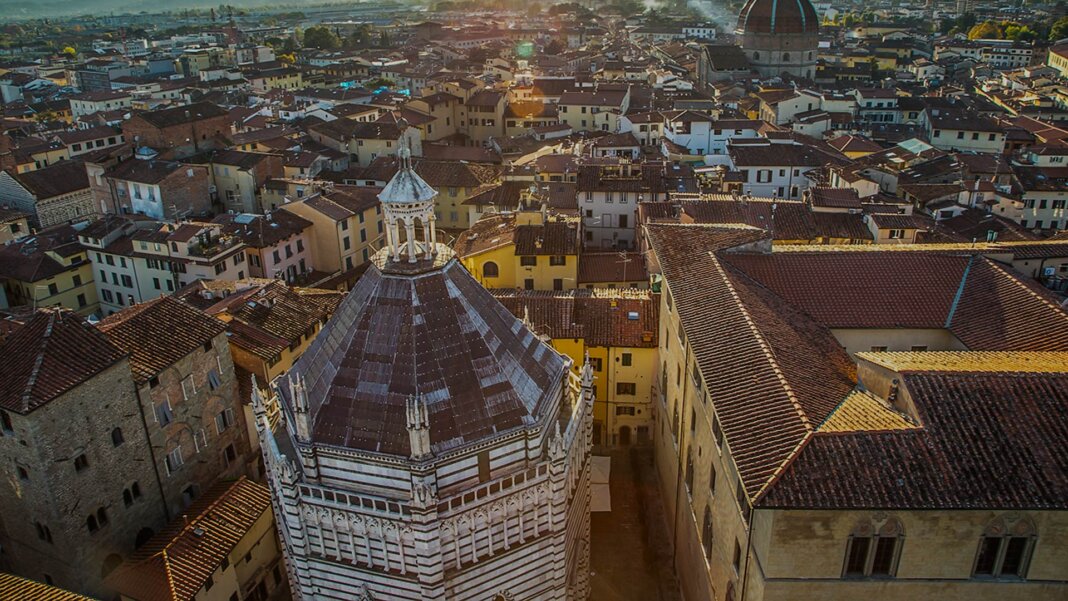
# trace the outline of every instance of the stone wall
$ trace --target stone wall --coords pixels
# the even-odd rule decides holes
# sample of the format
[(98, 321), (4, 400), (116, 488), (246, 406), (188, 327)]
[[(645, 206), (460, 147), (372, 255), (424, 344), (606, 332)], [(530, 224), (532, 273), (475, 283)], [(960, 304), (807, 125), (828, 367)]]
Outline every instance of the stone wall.
[[(0, 490), (0, 515), (4, 516), (0, 542), (4, 550), (4, 568), (26, 577), (53, 583), (62, 587), (104, 598), (101, 581), (105, 568), (134, 550), (135, 542), (160, 529), (167, 520), (128, 366), (125, 359), (45, 405), (24, 416), (9, 412), (14, 431), (0, 436), (0, 461), (11, 468)], [(88, 465), (76, 470), (75, 459), (84, 453)], [(91, 514), (96, 522), (96, 532), (90, 532), (86, 521)], [(113, 441), (113, 432), (117, 427), (121, 433), (118, 446)], [(37, 523), (47, 530), (48, 536), (42, 536)]]

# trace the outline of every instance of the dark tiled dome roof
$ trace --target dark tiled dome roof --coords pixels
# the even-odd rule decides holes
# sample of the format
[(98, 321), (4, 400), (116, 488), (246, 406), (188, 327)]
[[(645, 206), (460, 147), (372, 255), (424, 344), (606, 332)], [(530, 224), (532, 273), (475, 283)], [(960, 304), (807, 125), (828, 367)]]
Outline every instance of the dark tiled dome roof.
[(818, 33), (819, 18), (814, 8), (809, 0), (748, 0), (739, 14), (738, 29), (745, 33), (785, 34), (796, 33)]
[[(382, 271), (372, 264), (291, 371), (291, 376), (304, 375), (313, 423), (311, 435), (315, 442), (405, 457), (411, 452), (406, 423), (406, 398), (420, 394), (427, 403), (431, 444), (434, 454), (487, 439), (511, 430), (538, 426), (559, 400), (568, 365), (564, 358), (535, 336), (453, 258), (442, 266), (412, 274), (402, 273), (408, 263)], [(290, 404), (289, 387), (282, 383), (281, 393)]]

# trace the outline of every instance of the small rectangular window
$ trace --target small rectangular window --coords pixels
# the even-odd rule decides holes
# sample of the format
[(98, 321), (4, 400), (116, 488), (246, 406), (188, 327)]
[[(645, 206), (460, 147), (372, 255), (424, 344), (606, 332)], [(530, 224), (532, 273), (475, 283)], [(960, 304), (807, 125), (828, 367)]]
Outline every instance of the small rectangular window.
[(193, 381), (192, 375), (184, 377), (181, 383), (182, 390), (184, 399), (188, 399), (196, 393), (195, 385)]
[(165, 464), (168, 475), (175, 473), (183, 464), (184, 462), (181, 451), (181, 446), (178, 446), (165, 456)]
[(173, 415), (169, 399), (168, 397), (158, 406), (156, 412), (157, 420), (161, 427), (164, 427), (170, 424), (173, 419)]
[(208, 376), (208, 380), (209, 386), (212, 391), (216, 390), (221, 387), (221, 384), (218, 372), (214, 369), (209, 371)]

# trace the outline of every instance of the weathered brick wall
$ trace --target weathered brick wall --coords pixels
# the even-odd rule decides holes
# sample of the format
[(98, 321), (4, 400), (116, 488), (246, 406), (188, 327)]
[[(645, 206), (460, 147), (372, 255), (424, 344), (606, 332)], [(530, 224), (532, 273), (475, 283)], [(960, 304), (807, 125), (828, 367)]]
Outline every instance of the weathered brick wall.
[(227, 114), (188, 123), (162, 128), (155, 127), (140, 117), (136, 116), (124, 122), (122, 128), (125, 139), (136, 146), (146, 146), (162, 152), (169, 151), (169, 158), (182, 158), (207, 149), (215, 148), (214, 138), (231, 136)]
[(183, 216), (188, 215), (196, 216), (208, 213), (211, 209), (211, 201), (209, 189), (210, 177), (206, 167), (190, 165), (184, 167), (160, 182), (160, 194), (164, 207), (164, 214), (172, 217), (175, 206), (179, 214)]
[[(4, 517), (5, 530), (0, 534), (8, 569), (22, 576), (44, 581), (47, 575), (59, 586), (103, 598), (106, 592), (101, 587), (102, 570), (110, 555), (124, 557), (133, 550), (140, 530), (148, 528), (155, 533), (167, 522), (127, 361), (122, 361), (26, 416), (10, 414), (15, 431), (0, 438), (0, 459), (9, 469), (0, 490), (0, 512)], [(107, 513), (107, 523), (91, 534), (87, 527), (87, 517), (101, 508)], [(141, 496), (127, 506), (122, 495), (137, 481)], [(51, 533), (52, 543), (40, 539), (34, 522), (42, 523)], [(79, 471), (75, 469), (74, 459), (84, 452), (89, 466)], [(121, 428), (123, 442), (116, 446), (112, 439), (112, 429)], [(20, 478), (15, 466), (25, 468), (28, 478)]]

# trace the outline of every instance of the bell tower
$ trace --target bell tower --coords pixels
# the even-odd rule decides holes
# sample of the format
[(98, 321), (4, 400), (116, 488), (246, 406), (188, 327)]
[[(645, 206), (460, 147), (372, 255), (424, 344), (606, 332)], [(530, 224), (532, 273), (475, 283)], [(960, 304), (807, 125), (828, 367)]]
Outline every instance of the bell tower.
[[(397, 122), (401, 130), (400, 143), (397, 154), (399, 166), (397, 172), (378, 196), (383, 205), (388, 255), (393, 262), (400, 262), (402, 254), (406, 254), (408, 263), (415, 263), (421, 259), (432, 260), (437, 255), (434, 204), (437, 192), (418, 175), (413, 167), (407, 121), (402, 118)], [(417, 225), (422, 228), (422, 241), (418, 240)]]

